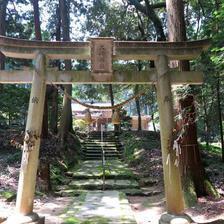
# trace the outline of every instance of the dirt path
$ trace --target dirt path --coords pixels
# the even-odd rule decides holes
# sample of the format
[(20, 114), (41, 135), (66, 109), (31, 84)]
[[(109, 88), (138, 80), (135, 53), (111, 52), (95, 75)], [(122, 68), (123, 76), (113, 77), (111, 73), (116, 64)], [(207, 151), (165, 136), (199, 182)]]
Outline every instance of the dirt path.
[[(158, 195), (150, 197), (128, 197), (130, 203), (136, 219), (138, 224), (158, 224), (158, 221), (162, 213), (165, 212), (165, 199), (163, 194)], [(197, 205), (188, 209), (186, 209), (185, 213), (189, 215), (196, 223), (204, 223), (211, 222), (217, 220), (223, 220), (223, 221), (219, 223), (224, 223), (224, 199), (220, 199), (215, 201), (208, 198), (199, 198), (198, 201)]]

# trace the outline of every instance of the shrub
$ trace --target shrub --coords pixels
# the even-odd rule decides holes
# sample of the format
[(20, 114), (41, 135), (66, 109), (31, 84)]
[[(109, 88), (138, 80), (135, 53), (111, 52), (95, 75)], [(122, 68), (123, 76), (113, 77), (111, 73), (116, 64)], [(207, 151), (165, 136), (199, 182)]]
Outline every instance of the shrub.
[(82, 131), (85, 131), (87, 126), (87, 125), (84, 120), (80, 119), (77, 119), (73, 121), (73, 123), (74, 129), (78, 129)]

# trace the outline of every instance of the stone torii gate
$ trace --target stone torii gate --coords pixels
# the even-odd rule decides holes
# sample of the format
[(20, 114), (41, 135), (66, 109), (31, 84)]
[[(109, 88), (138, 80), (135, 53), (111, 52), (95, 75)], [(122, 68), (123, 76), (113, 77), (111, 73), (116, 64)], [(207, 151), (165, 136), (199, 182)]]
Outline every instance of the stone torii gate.
[[(30, 70), (26, 70), (0, 71), (0, 83), (32, 83), (28, 113), (19, 181), (16, 204), (16, 213), (5, 222), (8, 223), (43, 223), (37, 214), (33, 213), (33, 204), (36, 181), (40, 142), (40, 138), (43, 114), (45, 96), (47, 84), (63, 84), (78, 83), (85, 84), (89, 83), (100, 84), (156, 84), (157, 90), (157, 99), (159, 107), (160, 129), (161, 138), (166, 204), (168, 218), (163, 216), (160, 221), (162, 223), (170, 223), (170, 216), (174, 215), (178, 217), (183, 215), (184, 207), (184, 200), (182, 190), (179, 168), (174, 165), (175, 157), (175, 152), (172, 148), (172, 137), (174, 125), (174, 121), (173, 106), (171, 88), (171, 84), (201, 84), (203, 81), (203, 73), (194, 71), (182, 72), (168, 68), (169, 60), (191, 60), (197, 58), (201, 52), (209, 47), (209, 41), (205, 40), (188, 42), (158, 42), (136, 41), (116, 41), (112, 38), (92, 38), (87, 42), (48, 42), (23, 40), (8, 38), (0, 36), (0, 50), (6, 57), (28, 59), (33, 59), (34, 63), (34, 69)], [(54, 71), (47, 68), (47, 62), (51, 59), (72, 59), (91, 60), (91, 71)], [(143, 71), (113, 71), (113, 60), (154, 60), (157, 68)], [(167, 166), (168, 157), (170, 162)]]

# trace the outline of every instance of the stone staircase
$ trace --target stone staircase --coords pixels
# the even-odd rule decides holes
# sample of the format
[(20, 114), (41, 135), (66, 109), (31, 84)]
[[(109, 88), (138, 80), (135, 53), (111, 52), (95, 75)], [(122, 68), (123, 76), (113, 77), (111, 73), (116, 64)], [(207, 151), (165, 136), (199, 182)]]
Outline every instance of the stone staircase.
[[(101, 136), (101, 132), (96, 132), (96, 131), (90, 133), (88, 138), (82, 144), (82, 152), (84, 160), (102, 160), (102, 147)], [(105, 152), (105, 159), (107, 160), (116, 159), (120, 159), (122, 158), (123, 150), (122, 144), (120, 142), (118, 136), (115, 136), (114, 132), (104, 132), (103, 135), (103, 148)]]
[(137, 176), (129, 169), (128, 165), (118, 159), (113, 160), (107, 160), (105, 166), (105, 182), (103, 182), (103, 171), (102, 162), (99, 160), (91, 160), (81, 161), (78, 167), (75, 167), (67, 172), (67, 176), (70, 177), (70, 181), (65, 185), (58, 188), (59, 195), (66, 196), (71, 196), (83, 192), (95, 190), (117, 190), (126, 193), (139, 192), (139, 185), (137, 180)]

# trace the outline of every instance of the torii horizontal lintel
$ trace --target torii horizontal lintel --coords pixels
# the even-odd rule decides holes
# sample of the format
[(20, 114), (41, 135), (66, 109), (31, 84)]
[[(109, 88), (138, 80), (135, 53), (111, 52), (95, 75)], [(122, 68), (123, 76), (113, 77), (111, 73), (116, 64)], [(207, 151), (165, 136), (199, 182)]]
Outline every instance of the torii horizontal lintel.
[[(175, 42), (161, 42), (139, 41), (114, 41), (113, 60), (156, 60), (158, 55), (165, 55), (171, 60), (191, 60), (196, 58), (200, 55), (203, 50), (207, 49), (210, 45), (210, 40), (199, 40), (197, 41)], [(0, 49), (6, 57), (29, 59), (34, 59), (37, 51), (41, 51), (49, 59), (71, 59), (90, 60), (91, 56), (91, 41), (81, 42), (72, 42), (40, 41), (34, 41), (10, 38), (2, 36), (0, 36)]]
[[(105, 80), (103, 81), (97, 78), (98, 76), (93, 76), (90, 71), (61, 71), (47, 70), (46, 78), (47, 85), (52, 83), (57, 84), (70, 84), (74, 83), (79, 84), (152, 84), (156, 83), (156, 73), (157, 75), (156, 69), (153, 69), (149, 71), (114, 71), (113, 74), (109, 80)], [(203, 83), (203, 73), (196, 71), (184, 71), (180, 72), (174, 69), (170, 69), (169, 73), (172, 85), (184, 84), (199, 85)], [(11, 84), (15, 83), (19, 84), (32, 83), (33, 74), (33, 70), (18, 70), (8, 71), (2, 70), (4, 71), (0, 71), (0, 83), (5, 83)]]

